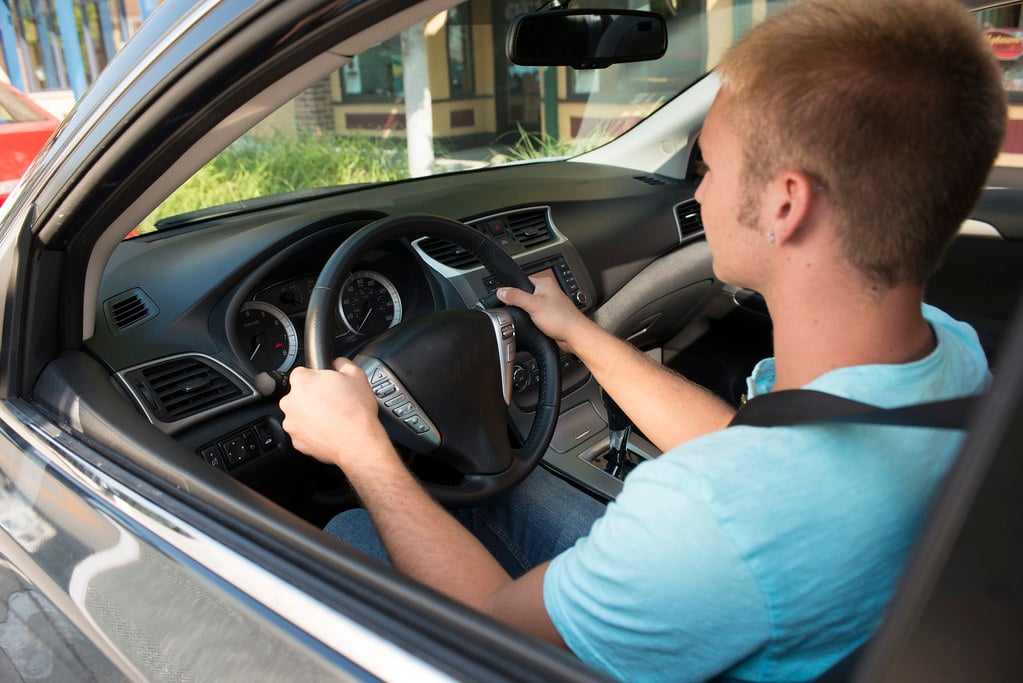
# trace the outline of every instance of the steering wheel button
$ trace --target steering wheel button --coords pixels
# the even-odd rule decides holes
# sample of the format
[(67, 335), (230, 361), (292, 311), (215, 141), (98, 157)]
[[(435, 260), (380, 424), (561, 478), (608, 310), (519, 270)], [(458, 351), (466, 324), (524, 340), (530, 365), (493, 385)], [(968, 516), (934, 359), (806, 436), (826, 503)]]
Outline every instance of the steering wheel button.
[(389, 378), (385, 369), (381, 366), (377, 366), (370, 374), (369, 378), (369, 382), (371, 385), (375, 385)]
[(402, 421), (411, 429), (417, 433), (421, 434), (429, 431), (430, 429), (429, 425), (422, 420), (419, 415), (414, 414), (406, 418)]
[(415, 406), (412, 402), (408, 402), (392, 409), (393, 414), (398, 417), (404, 417), (409, 415), (415, 412)]
[(383, 403), (385, 407), (392, 407), (400, 404), (409, 400), (408, 396), (404, 392), (400, 392), (395, 395), (388, 398)]
[(386, 381), (373, 388), (373, 391), (376, 396), (381, 399), (391, 395), (397, 391), (395, 386), (391, 381)]

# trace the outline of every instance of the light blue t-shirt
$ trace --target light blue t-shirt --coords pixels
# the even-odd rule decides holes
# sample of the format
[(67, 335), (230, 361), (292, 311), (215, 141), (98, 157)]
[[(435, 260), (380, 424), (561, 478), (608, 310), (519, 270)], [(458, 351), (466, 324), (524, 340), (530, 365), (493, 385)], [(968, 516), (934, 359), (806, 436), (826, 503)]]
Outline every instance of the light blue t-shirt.
[[(721, 674), (748, 681), (800, 681), (815, 678), (862, 643), (876, 629), (933, 494), (950, 465), (965, 434), (951, 430), (847, 424), (820, 424), (767, 428), (736, 426), (687, 442), (633, 470), (621, 494), (587, 536), (552, 562), (543, 581), (546, 610), (566, 643), (584, 662), (628, 681), (700, 681)], [(990, 380), (986, 359), (973, 329), (926, 305), (923, 312), (937, 335), (937, 348), (925, 358), (908, 364), (846, 367), (826, 373), (807, 387), (886, 408), (982, 392)], [(751, 397), (774, 388), (774, 359), (760, 362), (748, 382)]]

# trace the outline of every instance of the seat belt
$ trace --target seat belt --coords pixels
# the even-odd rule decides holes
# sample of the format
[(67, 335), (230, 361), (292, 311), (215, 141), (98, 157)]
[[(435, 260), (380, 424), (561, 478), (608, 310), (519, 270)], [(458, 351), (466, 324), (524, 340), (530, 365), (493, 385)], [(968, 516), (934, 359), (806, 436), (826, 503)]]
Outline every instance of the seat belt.
[(728, 426), (738, 425), (763, 427), (784, 426), (820, 422), (856, 423), (895, 426), (910, 426), (965, 430), (980, 395), (975, 395), (886, 409), (877, 406), (848, 399), (824, 392), (806, 389), (794, 389), (763, 394), (746, 401), (740, 408)]

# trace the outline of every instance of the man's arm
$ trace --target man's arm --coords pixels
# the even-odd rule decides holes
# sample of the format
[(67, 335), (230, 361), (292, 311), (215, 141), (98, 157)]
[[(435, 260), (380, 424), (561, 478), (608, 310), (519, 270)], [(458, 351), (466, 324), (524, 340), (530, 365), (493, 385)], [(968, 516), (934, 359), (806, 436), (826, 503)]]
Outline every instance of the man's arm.
[(280, 401), (285, 416), (284, 429), (290, 434), (295, 448), (320, 460), (341, 467), (367, 509), (396, 568), (411, 577), (460, 602), (520, 630), (560, 646), (565, 646), (550, 620), (543, 603), (542, 586), (547, 563), (514, 581), (478, 540), (424, 492), (401, 461), (377, 417), (377, 404), (363, 371), (345, 358), (334, 361), (335, 370), (320, 371), (298, 368), (291, 375), (292, 391)]
[(539, 329), (552, 338), (564, 349), (580, 358), (603, 388), (609, 393), (649, 440), (664, 452), (680, 443), (727, 426), (736, 410), (712, 393), (655, 362), (630, 344), (604, 330), (580, 312), (552, 281), (540, 278), (531, 278), (536, 288), (532, 295), (514, 288), (500, 288), (497, 296), (507, 304), (517, 306), (525, 310)]

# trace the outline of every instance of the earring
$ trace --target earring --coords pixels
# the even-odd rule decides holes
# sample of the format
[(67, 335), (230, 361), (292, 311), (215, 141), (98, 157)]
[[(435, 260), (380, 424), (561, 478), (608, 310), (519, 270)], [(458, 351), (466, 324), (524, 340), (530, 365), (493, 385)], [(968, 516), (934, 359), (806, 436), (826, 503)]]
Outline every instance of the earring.
[(766, 237), (767, 239), (768, 244), (772, 245), (775, 243), (776, 239), (775, 235), (772, 231), (771, 233), (768, 233)]

